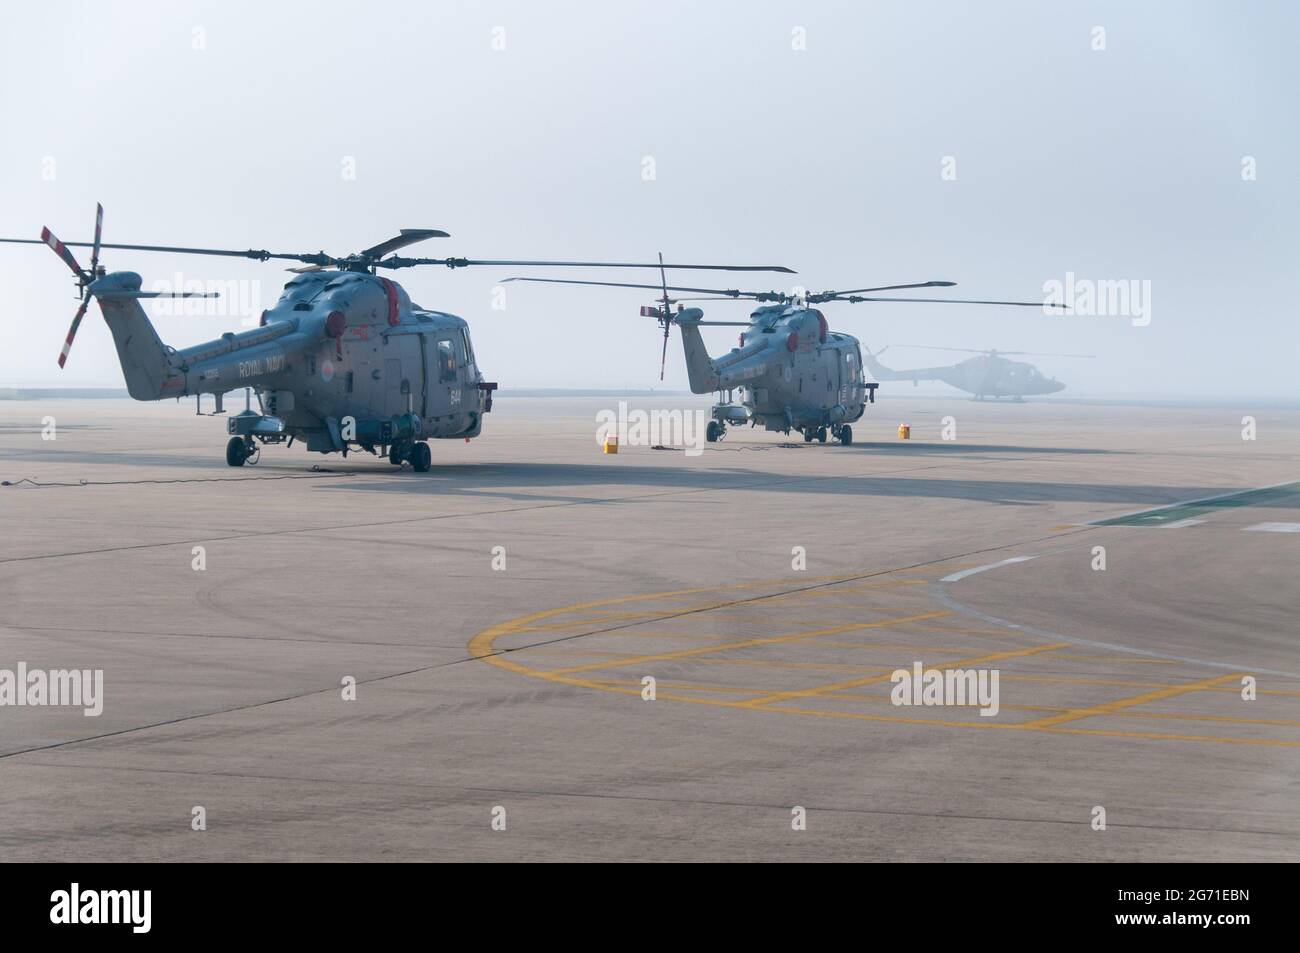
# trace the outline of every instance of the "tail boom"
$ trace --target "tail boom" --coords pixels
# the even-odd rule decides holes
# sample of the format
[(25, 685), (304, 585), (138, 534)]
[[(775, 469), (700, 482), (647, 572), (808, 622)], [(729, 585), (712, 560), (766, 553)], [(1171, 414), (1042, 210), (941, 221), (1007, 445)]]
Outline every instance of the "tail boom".
[(693, 393), (702, 394), (735, 388), (767, 373), (766, 361), (760, 355), (771, 345), (768, 340), (759, 338), (718, 358), (710, 358), (698, 326), (703, 316), (702, 309), (692, 308), (675, 314), (672, 319), (680, 328), (687, 367), (688, 379)]
[(134, 272), (116, 272), (94, 281), (90, 286), (90, 294), (97, 299), (104, 318), (113, 336), (129, 395), (135, 400), (150, 401), (176, 395), (184, 389), (184, 377), (177, 372), (167, 351), (140, 303), (141, 277)]

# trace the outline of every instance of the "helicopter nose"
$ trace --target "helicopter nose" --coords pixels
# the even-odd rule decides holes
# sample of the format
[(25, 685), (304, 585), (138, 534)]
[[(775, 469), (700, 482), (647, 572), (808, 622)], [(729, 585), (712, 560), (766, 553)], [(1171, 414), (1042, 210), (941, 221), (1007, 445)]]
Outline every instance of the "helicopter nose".
[(1052, 382), (1051, 392), (1058, 392), (1064, 389), (1066, 385), (1064, 383), (1054, 380)]

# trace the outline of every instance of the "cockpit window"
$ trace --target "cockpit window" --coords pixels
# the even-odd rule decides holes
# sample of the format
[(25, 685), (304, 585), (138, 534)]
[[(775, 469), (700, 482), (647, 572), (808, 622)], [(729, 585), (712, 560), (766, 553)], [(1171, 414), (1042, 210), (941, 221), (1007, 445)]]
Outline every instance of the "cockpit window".
[(437, 350), (439, 370), (439, 381), (445, 383), (454, 382), (456, 378), (457, 365), (455, 352), (452, 341), (444, 339), (437, 342)]
[(317, 274), (299, 275), (290, 281), (285, 287), (281, 297), (281, 301), (305, 302), (313, 300), (324, 290), (325, 284), (324, 276)]

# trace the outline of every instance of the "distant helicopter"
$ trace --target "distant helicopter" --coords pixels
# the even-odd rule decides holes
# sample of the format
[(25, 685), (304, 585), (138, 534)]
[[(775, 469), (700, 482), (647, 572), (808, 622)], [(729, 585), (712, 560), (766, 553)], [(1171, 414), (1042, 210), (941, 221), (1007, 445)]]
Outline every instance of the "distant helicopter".
[[(863, 297), (882, 291), (955, 286), (955, 281), (935, 281), (824, 292), (763, 292), (670, 286), (661, 270), (661, 285), (514, 276), (513, 281), (660, 290), (658, 305), (640, 308), (642, 316), (654, 317), (663, 329), (662, 378), (670, 327), (680, 327), (692, 393), (719, 393), (705, 437), (712, 443), (724, 437), (729, 425), (760, 424), (767, 430), (784, 433), (800, 431), (806, 441), (826, 442), (828, 434), (845, 445), (852, 444), (852, 424), (863, 416), (867, 403), (874, 403), (877, 383), (864, 381), (858, 340), (851, 335), (831, 331), (823, 313), (810, 305), (835, 302), (947, 303), (1043, 307), (1042, 302), (884, 297)], [(761, 302), (746, 321), (706, 321), (699, 307), (684, 308), (683, 301), (740, 299)], [(710, 357), (698, 328), (711, 325), (742, 326), (738, 346), (725, 355)], [(670, 297), (669, 292), (681, 292), (698, 297)]]
[[(46, 228), (39, 239), (4, 239), (0, 242), (49, 245), (75, 274), (81, 301), (57, 362), (62, 368), (91, 299), (95, 298), (112, 333), (130, 396), (143, 402), (192, 395), (215, 394), (215, 413), (224, 413), (223, 396), (233, 390), (246, 389), (245, 411), (228, 418), (227, 464), (235, 467), (258, 462), (262, 445), (303, 440), (309, 451), (346, 454), (353, 445), (423, 473), (431, 467), (429, 440), (478, 437), (497, 384), (485, 380), (476, 363), (467, 323), (458, 316), (415, 306), (402, 286), (375, 272), (421, 265), (640, 268), (793, 272), (786, 267), (679, 264), (600, 262), (471, 260), (463, 258), (403, 258), (390, 254), (408, 245), (448, 234), (434, 229), (403, 229), (397, 236), (349, 256), (102, 243), (103, 205), (97, 208), (94, 242), (61, 242)], [(210, 297), (214, 295), (141, 291), (141, 276), (132, 272), (107, 273), (98, 260), (102, 248), (302, 262), (274, 307), (263, 312), (260, 327), (180, 350), (163, 345), (139, 300), (158, 297)], [(92, 247), (89, 269), (82, 269), (69, 247)], [(251, 392), (256, 391), (260, 412), (251, 409)]]
[(982, 351), (972, 349), (901, 345), (907, 347), (972, 353), (979, 355), (950, 366), (927, 367), (908, 370), (892, 370), (879, 363), (878, 358), (888, 347), (873, 354), (867, 348), (865, 360), (867, 367), (878, 381), (893, 381), (910, 380), (914, 382), (938, 380), (971, 394), (974, 400), (1009, 398), (1014, 402), (1022, 402), (1025, 396), (1042, 395), (1059, 392), (1066, 384), (1045, 376), (1034, 366), (1026, 362), (1008, 360), (1005, 355), (1090, 358), (1094, 355), (1068, 354), (1035, 354), (1031, 352), (990, 350)]

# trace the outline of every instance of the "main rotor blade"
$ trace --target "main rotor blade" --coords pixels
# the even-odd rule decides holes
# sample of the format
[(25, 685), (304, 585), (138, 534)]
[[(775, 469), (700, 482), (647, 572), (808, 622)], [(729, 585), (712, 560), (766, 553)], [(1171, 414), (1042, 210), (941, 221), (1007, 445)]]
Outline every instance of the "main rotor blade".
[(889, 290), (899, 290), (930, 287), (953, 287), (957, 283), (950, 281), (932, 280), (926, 282), (885, 286), (870, 288), (862, 288), (831, 292), (832, 291), (814, 293), (809, 295), (810, 299), (823, 296), (830, 296), (825, 300), (832, 300), (837, 296), (871, 293)]
[[(369, 263), (377, 267), (402, 268), (420, 265), (442, 265), (452, 269), (471, 266), (625, 268), (660, 268), (659, 263), (517, 260), (487, 260), (460, 258), (405, 258), (392, 256)], [(99, 248), (245, 258), (261, 261), (274, 259), (295, 261), (325, 267), (348, 263), (350, 259), (341, 259), (323, 253), (279, 253), (261, 249), (243, 250), (117, 243), (101, 243)], [(386, 253), (386, 245), (397, 248), (432, 237), (443, 237), (448, 233), (435, 230), (403, 230), (404, 234), (363, 252), (356, 258), (371, 257)], [(665, 269), (795, 273), (792, 269), (782, 266), (717, 265), (711, 264), (664, 263)], [(47, 228), (41, 240), (0, 238), (0, 243), (49, 244), (80, 274), (80, 270), (67, 247), (94, 247), (94, 242), (59, 242), (51, 236), (46, 241)], [(416, 233), (416, 237), (408, 238), (406, 232)], [(63, 247), (61, 253), (55, 243)]]
[(399, 235), (366, 249), (359, 253), (363, 257), (377, 259), (406, 246), (432, 238), (446, 238), (450, 237), (449, 233), (441, 230), (431, 229), (401, 229)]
[(1065, 305), (1043, 302), (1006, 301), (971, 299), (941, 299), (919, 298), (881, 297), (865, 297), (851, 296), (849, 297), (838, 297), (830, 300), (853, 303), (868, 302), (917, 303), (944, 304), (952, 303), (990, 305), (1017, 306), (1043, 308), (1050, 307), (1065, 308)]
[[(189, 254), (247, 258), (260, 261), (275, 259), (300, 261), (306, 263), (327, 266), (335, 263), (336, 259), (322, 252), (302, 254), (278, 253), (255, 249), (237, 250), (113, 243), (102, 243), (100, 247), (106, 249), (134, 250), (178, 254)], [(43, 238), (39, 241), (27, 239), (0, 239), (0, 243), (41, 244), (51, 244)], [(83, 242), (62, 242), (65, 247), (93, 247), (93, 243)], [(43, 236), (49, 231), (45, 229)]]
[(727, 296), (711, 295), (689, 295), (687, 296), (673, 297), (669, 300), (674, 303), (678, 302), (693, 301), (718, 301), (725, 302), (748, 301), (748, 298), (735, 298)]
[(74, 317), (58, 360), (58, 364), (60, 368), (64, 367), (74, 339), (80, 324), (88, 307), (91, 295), (87, 293), (83, 298), (81, 304)]
[[(78, 278), (83, 278), (84, 273), (79, 264), (67, 247), (67, 243), (62, 242), (47, 228), (42, 228), (40, 243), (48, 245), (70, 268)], [(15, 240), (36, 243), (34, 240)]]
[(995, 349), (988, 349), (984, 350), (967, 348), (960, 348), (920, 345), (891, 345), (897, 347), (970, 353), (994, 356), (1026, 356), (1080, 358), (1095, 358), (1095, 355), (1019, 351)]
[(220, 296), (220, 292), (168, 292), (146, 291), (113, 290), (96, 293), (95, 297), (108, 300), (123, 299), (187, 298), (216, 298)]
[(990, 352), (999, 355), (1035, 356), (1042, 357), (1087, 358), (1095, 358), (1097, 355), (1065, 353), (1037, 352), (995, 350)]
[[(476, 266), (543, 267), (641, 268), (661, 268), (660, 263), (568, 261), (516, 260), (484, 260), (461, 258), (418, 258), (412, 259), (392, 257), (374, 263), (380, 267), (399, 268), (421, 265), (443, 265), (449, 268)], [(738, 272), (775, 272), (793, 274), (797, 272), (784, 266), (765, 266), (665, 263), (661, 266), (666, 269), (731, 271)]]
[(695, 326), (733, 326), (748, 327), (752, 326), (753, 322), (727, 321), (703, 321), (695, 322)]
[[(665, 289), (660, 285), (572, 279), (555, 279), (528, 277), (512, 277), (502, 279), (502, 283), (520, 281), (574, 285), (633, 288), (660, 291)], [(666, 290), (715, 295), (730, 298), (753, 298), (762, 293), (744, 292), (732, 289), (727, 290), (671, 286), (667, 286)]]
[[(978, 349), (917, 345), (890, 345), (891, 347), (898, 347), (947, 351), (983, 354), (987, 354), (991, 351)], [(1006, 352), (997, 352), (1000, 353), (1008, 353)]]

